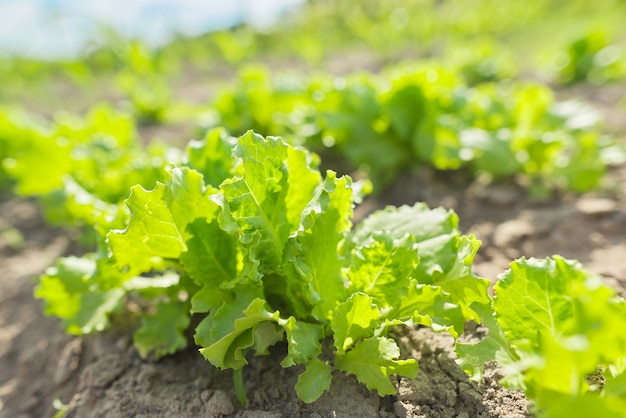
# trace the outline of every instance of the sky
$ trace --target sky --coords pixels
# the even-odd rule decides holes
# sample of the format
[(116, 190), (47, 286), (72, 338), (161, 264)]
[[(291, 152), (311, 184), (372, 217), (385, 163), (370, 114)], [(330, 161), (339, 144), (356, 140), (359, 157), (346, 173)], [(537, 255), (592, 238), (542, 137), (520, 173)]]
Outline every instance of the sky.
[(245, 20), (258, 25), (270, 25), (285, 7), (303, 2), (303, 0), (0, 0), (0, 53), (22, 55), (49, 59), (74, 55), (82, 50), (87, 41), (97, 39), (103, 25), (112, 27), (127, 36), (141, 39), (152, 46), (166, 43), (174, 34), (195, 35), (214, 29), (224, 28)]

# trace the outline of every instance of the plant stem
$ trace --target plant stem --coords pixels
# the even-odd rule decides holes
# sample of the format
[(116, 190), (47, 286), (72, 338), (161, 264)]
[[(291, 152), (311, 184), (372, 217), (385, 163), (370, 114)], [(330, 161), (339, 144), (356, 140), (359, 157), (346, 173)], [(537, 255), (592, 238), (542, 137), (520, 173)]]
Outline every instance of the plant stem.
[(243, 368), (235, 369), (233, 372), (234, 385), (238, 400), (240, 401), (241, 405), (245, 407), (247, 400), (247, 396), (243, 382)]

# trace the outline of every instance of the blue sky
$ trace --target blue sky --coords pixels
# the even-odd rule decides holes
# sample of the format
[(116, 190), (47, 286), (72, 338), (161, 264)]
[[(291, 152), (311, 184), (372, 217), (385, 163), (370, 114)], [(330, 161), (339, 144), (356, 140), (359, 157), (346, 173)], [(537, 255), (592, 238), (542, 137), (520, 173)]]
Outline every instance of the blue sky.
[(195, 35), (209, 30), (228, 26), (243, 20), (248, 20), (261, 25), (270, 23), (284, 7), (302, 2), (302, 0), (0, 0), (0, 52), (48, 58), (63, 56), (70, 56), (81, 50), (86, 40), (92, 39), (97, 36), (100, 24), (110, 25), (124, 34), (142, 39), (152, 45), (158, 45), (167, 41), (173, 33), (182, 33), (188, 35)]

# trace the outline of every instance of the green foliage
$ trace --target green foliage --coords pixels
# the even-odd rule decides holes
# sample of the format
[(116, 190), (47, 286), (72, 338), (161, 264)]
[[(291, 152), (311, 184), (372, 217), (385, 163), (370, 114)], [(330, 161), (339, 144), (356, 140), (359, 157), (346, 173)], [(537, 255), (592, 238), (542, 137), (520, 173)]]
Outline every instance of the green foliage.
[(570, 42), (567, 46), (566, 50), (556, 54), (554, 61), (558, 69), (557, 75), (560, 82), (565, 83), (575, 83), (583, 81), (589, 81), (595, 84), (601, 84), (618, 79), (626, 75), (626, 52), (622, 46), (617, 43), (609, 43), (607, 31), (598, 30), (587, 32)]
[(163, 75), (165, 72), (157, 56), (139, 42), (131, 42), (129, 43), (121, 43), (120, 60), (123, 65), (117, 76), (117, 82), (119, 86), (129, 99), (136, 117), (139, 121), (146, 124), (163, 122), (171, 99), (171, 93), (166, 79)]
[(395, 394), (396, 390), (389, 380), (390, 373), (413, 378), (417, 375), (418, 365), (413, 359), (407, 360), (397, 360), (400, 354), (397, 345), (393, 340), (382, 337), (369, 337), (358, 342), (352, 350), (337, 356), (336, 367), (348, 373), (353, 374), (371, 390), (376, 390), (382, 396)]
[(123, 289), (108, 284), (105, 272), (99, 271), (97, 263), (91, 255), (81, 258), (71, 257), (59, 259), (54, 267), (50, 267), (41, 278), (35, 292), (35, 296), (46, 301), (44, 310), (46, 314), (57, 316), (63, 320), (65, 328), (68, 333), (79, 335), (103, 330), (108, 327), (109, 323), (108, 315), (118, 307), (125, 293)]
[(347, 161), (367, 174), (379, 189), (392, 180), (404, 169), (421, 165), (428, 165), (440, 170), (468, 169), (475, 175), (486, 175), (493, 179), (521, 177), (538, 195), (559, 187), (582, 193), (596, 187), (615, 155), (624, 154), (594, 128), (598, 121), (589, 108), (577, 102), (555, 102), (552, 91), (543, 85), (514, 83), (482, 83), (471, 87), (464, 79), (464, 70), (432, 63), (423, 63), (394, 68), (378, 76), (361, 74), (343, 79), (318, 77), (305, 80), (283, 77), (272, 81), (267, 72), (259, 68), (245, 70), (232, 88), (224, 90), (216, 100), (214, 109), (218, 116), (215, 123), (226, 127), (234, 133), (241, 134), (250, 126), (264, 134), (285, 136), (295, 143), (302, 143), (315, 150), (331, 148)]
[(205, 187), (202, 174), (185, 167), (173, 169), (170, 174), (170, 181), (166, 184), (158, 184), (152, 191), (146, 191), (140, 186), (136, 186), (132, 189), (129, 198), (125, 201), (131, 212), (131, 219), (141, 219), (141, 222), (131, 222), (125, 230), (113, 230), (108, 235), (108, 241), (115, 256), (115, 260), (120, 269), (127, 268), (133, 270), (148, 271), (156, 258), (177, 258), (187, 249), (186, 242), (191, 236), (188, 227), (198, 217), (213, 219), (218, 206), (207, 198), (217, 190)]
[(330, 389), (332, 367), (317, 358), (314, 358), (306, 363), (306, 371), (299, 376), (298, 381), (295, 386), (295, 389), (300, 399), (307, 403), (311, 403), (318, 399), (324, 392)]
[(178, 157), (175, 150), (155, 142), (146, 147), (140, 143), (136, 133), (134, 120), (130, 115), (116, 111), (105, 105), (99, 105), (90, 110), (83, 119), (66, 114), (60, 114), (53, 123), (46, 126), (43, 122), (34, 120), (25, 114), (11, 110), (0, 111), (0, 158), (3, 172), (15, 185), (15, 191), (20, 195), (40, 197), (50, 221), (72, 225), (102, 225), (103, 230), (123, 226), (126, 214), (121, 204), (131, 187), (137, 184), (147, 185), (164, 178), (163, 169), (168, 161), (176, 163)]
[[(462, 48), (476, 56), (471, 61), (482, 63), (468, 70), (481, 79), (489, 78), (499, 66), (507, 74), (507, 64), (501, 65), (507, 54), (503, 49), (514, 47), (516, 68), (522, 71), (527, 70), (537, 53), (538, 45), (552, 43), (554, 38), (561, 42), (562, 33), (570, 34), (572, 27), (578, 27), (583, 22), (599, 21), (615, 30), (624, 29), (621, 20), (624, 10), (624, 3), (605, 0), (592, 3), (581, 0), (570, 1), (566, 3), (552, 0), (539, 0), (530, 4), (511, 1), (477, 0), (470, 3), (459, 0), (440, 2), (433, 0), (391, 0), (387, 1), (365, 0), (357, 3), (317, 0), (306, 2), (270, 30), (257, 34), (250, 60), (259, 55), (289, 55), (299, 57), (309, 64), (322, 64), (339, 55), (364, 50), (383, 63), (395, 62), (408, 56), (413, 57), (450, 54), (456, 57)], [(480, 44), (485, 37), (502, 42), (502, 46), (486, 57)], [(233, 31), (236, 37), (242, 29), (238, 28)], [(212, 42), (209, 34), (204, 41)]]
[[(218, 130), (188, 147), (186, 161), (206, 170), (205, 158), (224, 156), (218, 178), (226, 176), (217, 187), (205, 184), (205, 178), (216, 178), (214, 169), (202, 173), (187, 166), (170, 168), (165, 182), (148, 191), (136, 185), (126, 203), (131, 213), (125, 229), (113, 229), (106, 235), (109, 248), (83, 258), (60, 259), (41, 279), (35, 295), (45, 300), (46, 313), (62, 318), (69, 333), (82, 334), (107, 328), (109, 314), (123, 310), (125, 301), (133, 300), (139, 303), (140, 326), (133, 337), (140, 355), (160, 357), (185, 347), (184, 333), (192, 313), (204, 314), (193, 336), (201, 354), (215, 366), (238, 370), (246, 365), (249, 351), (263, 356), (276, 343), (284, 340), (289, 348), (282, 367), (305, 364), (295, 389), (302, 400), (312, 402), (329, 388), (333, 369), (353, 374), (369, 388), (385, 396), (396, 392), (390, 378), (391, 373), (414, 378), (418, 368), (415, 359), (400, 359), (399, 347), (387, 335), (391, 326), (424, 324), (459, 335), (465, 321), (480, 317), (471, 304), (487, 302), (488, 281), (474, 276), (470, 267), (479, 242), (458, 232), (456, 215), (442, 210), (431, 210), (422, 204), (388, 209), (372, 214), (357, 229), (352, 229), (354, 190), (351, 180), (328, 171), (324, 179), (318, 171), (316, 158), (303, 149), (291, 146), (279, 138), (247, 133), (233, 143)], [(216, 149), (233, 144), (232, 154), (227, 157), (225, 152), (213, 154), (202, 148)]]
[[(158, 358), (186, 347), (191, 314), (202, 315), (193, 335), (201, 354), (215, 366), (240, 371), (248, 362), (248, 354), (266, 355), (270, 347), (282, 341), (288, 346), (282, 367), (306, 366), (294, 389), (304, 402), (313, 402), (329, 389), (334, 370), (354, 374), (360, 382), (383, 396), (396, 392), (389, 375), (416, 376), (418, 364), (412, 359), (401, 359), (398, 345), (387, 336), (392, 327), (422, 325), (459, 337), (467, 320), (479, 321), (490, 330), (486, 338), (475, 344), (457, 343), (458, 362), (464, 370), (478, 377), (485, 362), (496, 359), (506, 370), (505, 385), (524, 389), (542, 417), (580, 416), (590, 411), (601, 411), (604, 416), (624, 416), (626, 340), (619, 330), (626, 317), (625, 301), (576, 263), (559, 258), (515, 261), (495, 286), (495, 299), (488, 296), (488, 280), (477, 277), (470, 268), (480, 243), (473, 237), (458, 233), (458, 218), (453, 212), (418, 204), (374, 212), (354, 228), (351, 221), (356, 189), (348, 177), (338, 177), (331, 170), (321, 177), (315, 156), (276, 137), (265, 137), (249, 132), (235, 140), (219, 129), (190, 144), (180, 166), (169, 168), (151, 191), (136, 185), (125, 203), (131, 215), (119, 217), (114, 225), (93, 217), (101, 237), (97, 253), (59, 259), (40, 279), (34, 294), (44, 300), (45, 313), (59, 317), (69, 333), (80, 335), (109, 328), (112, 314), (121, 314), (129, 305), (140, 320), (133, 339), (141, 356)], [(551, 99), (540, 89), (524, 92), (537, 107), (518, 106), (517, 114), (522, 126), (531, 126)], [(73, 180), (79, 204), (90, 205), (99, 198)]]
[[(401, 60), (437, 56), (444, 57), (446, 64), (459, 65), (471, 84), (481, 81), (505, 79), (515, 74), (537, 73), (538, 56), (543, 53), (565, 80), (576, 66), (587, 79), (597, 82), (624, 77), (623, 28), (624, 2), (608, 0), (586, 1), (581, 0), (569, 1), (541, 0), (528, 4), (511, 1), (476, 0), (472, 2), (423, 0), (343, 2), (317, 0), (306, 2), (288, 11), (273, 25), (261, 29), (244, 21), (234, 27), (191, 38), (176, 37), (163, 47), (150, 49), (136, 40), (129, 40), (109, 27), (99, 27), (98, 36), (79, 56), (51, 61), (17, 56), (0, 56), (0, 100), (24, 102), (24, 98), (34, 96), (52, 110), (61, 104), (56, 94), (50, 94), (50, 87), (56, 87), (59, 80), (66, 86), (80, 89), (93, 99), (103, 93), (109, 95), (111, 90), (121, 90), (142, 123), (158, 123), (170, 118), (171, 80), (179, 76), (182, 81), (198, 74), (221, 75), (241, 65), (261, 62), (284, 63), (307, 69), (334, 69), (338, 58), (348, 55), (351, 67), (367, 68), (378, 67)], [(180, 67), (191, 68), (190, 72), (178, 73)]]
[(458, 343), (457, 350), (461, 364), (466, 371), (475, 372), (486, 360), (499, 360), (508, 372), (505, 382), (511, 387), (524, 389), (528, 397), (536, 402), (540, 417), (563, 417), (595, 415), (623, 417), (626, 403), (623, 365), (626, 358), (626, 338), (620, 330), (626, 318), (626, 304), (613, 290), (603, 285), (600, 278), (582, 269), (578, 263), (556, 256), (551, 259), (521, 259), (511, 263), (511, 269), (502, 275), (494, 290), (493, 313), (484, 308), (481, 315), (490, 332), (486, 339), (474, 345)]
[(150, 313), (142, 317), (142, 322), (140, 328), (135, 332), (134, 337), (135, 345), (140, 355), (145, 358), (152, 354), (157, 358), (173, 353), (187, 346), (187, 340), (183, 334), (190, 322), (188, 302), (182, 302), (175, 299), (174, 300), (160, 301), (155, 304), (153, 313)]
[[(391, 374), (414, 378), (418, 370), (415, 359), (404, 359), (390, 333), (392, 327), (425, 326), (459, 337), (468, 319), (482, 323), (490, 332), (477, 344), (456, 344), (461, 368), (479, 378), (484, 363), (496, 359), (506, 370), (505, 385), (523, 389), (536, 404), (539, 417), (601, 416), (626, 417), (626, 339), (620, 332), (626, 313), (623, 300), (577, 264), (560, 258), (515, 261), (495, 287), (496, 298), (489, 297), (488, 282), (471, 272), (480, 241), (460, 234), (455, 213), (418, 204), (380, 210), (353, 227), (353, 207), (364, 187), (331, 171), (319, 173), (319, 158), (300, 147), (336, 152), (345, 162), (371, 177), (379, 190), (406, 169), (422, 165), (500, 180), (514, 177), (539, 195), (561, 187), (579, 193), (597, 187), (609, 163), (624, 162), (624, 152), (594, 129), (597, 121), (592, 110), (578, 102), (558, 103), (548, 87), (509, 79), (528, 70), (512, 40), (518, 35), (525, 45), (543, 17), (550, 16), (549, 31), (556, 33), (576, 16), (595, 17), (599, 9), (619, 17), (620, 2), (539, 2), (449, 1), (367, 1), (356, 3), (320, 0), (308, 2), (271, 30), (260, 32), (245, 24), (155, 51), (109, 34), (108, 44), (84, 59), (48, 64), (34, 60), (0, 58), (0, 100), (31, 85), (51, 96), (46, 83), (59, 74), (82, 86), (94, 87), (95, 75), (109, 72), (132, 106), (132, 116), (100, 104), (81, 118), (59, 113), (50, 124), (14, 110), (0, 110), (0, 184), (13, 186), (19, 195), (38, 196), (50, 221), (83, 227), (96, 237), (96, 251), (81, 257), (62, 257), (42, 275), (34, 292), (48, 314), (60, 318), (68, 333), (78, 335), (105, 330), (116, 317), (136, 316), (134, 342), (141, 357), (159, 358), (187, 347), (190, 330), (201, 354), (216, 367), (234, 369), (238, 396), (245, 400), (241, 371), (252, 355), (267, 355), (274, 344), (287, 345), (282, 367), (304, 366), (294, 390), (303, 402), (313, 402), (329, 390), (334, 372), (349, 373), (382, 396), (395, 394)], [(173, 118), (169, 77), (185, 59), (210, 72), (268, 57), (299, 56), (309, 64), (320, 64), (328, 57), (368, 48), (372, 67), (407, 57), (439, 56), (438, 60), (405, 64), (372, 74), (298, 76), (274, 75), (262, 67), (245, 65), (235, 83), (218, 94), (207, 119), (228, 129), (209, 130), (202, 139), (191, 141), (184, 152), (156, 143), (140, 144), (135, 124), (160, 123)], [(559, 81), (602, 83), (624, 77), (624, 52), (612, 27), (580, 32), (555, 58)]]

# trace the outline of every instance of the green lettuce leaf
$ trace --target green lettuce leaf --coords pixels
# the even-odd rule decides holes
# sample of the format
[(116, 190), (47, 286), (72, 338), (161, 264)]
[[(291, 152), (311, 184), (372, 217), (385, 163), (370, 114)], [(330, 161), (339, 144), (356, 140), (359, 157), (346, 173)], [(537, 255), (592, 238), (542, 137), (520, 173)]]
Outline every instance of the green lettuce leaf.
[(166, 355), (171, 354), (187, 346), (187, 340), (184, 333), (190, 322), (189, 309), (189, 303), (175, 300), (161, 301), (154, 306), (154, 312), (142, 315), (140, 328), (134, 334), (134, 344), (142, 358), (147, 358), (151, 355), (158, 359)]
[(298, 380), (295, 386), (296, 393), (301, 400), (306, 403), (311, 403), (317, 400), (325, 391), (329, 390), (332, 378), (332, 367), (317, 358), (314, 358), (306, 363), (306, 371), (299, 375)]
[(125, 294), (125, 290), (121, 288), (103, 288), (98, 281), (98, 266), (94, 257), (88, 258), (67, 257), (58, 259), (55, 266), (48, 268), (45, 274), (40, 278), (35, 290), (35, 297), (44, 299), (44, 312), (48, 315), (53, 315), (62, 319), (66, 331), (71, 334), (78, 335), (104, 330), (109, 324), (109, 314), (119, 308)]
[(288, 343), (288, 354), (280, 364), (284, 367), (290, 367), (294, 365), (304, 363), (318, 356), (322, 350), (322, 341), (325, 335), (324, 325), (316, 324), (296, 320), (294, 317), (290, 317), (286, 320), (280, 319), (279, 323), (284, 329), (286, 333), (286, 339)]
[(288, 279), (299, 287), (293, 292), (304, 295), (307, 301), (314, 306), (312, 314), (317, 320), (326, 320), (332, 317), (337, 304), (345, 298), (345, 289), (341, 269), (344, 260), (338, 248), (351, 226), (350, 218), (353, 204), (350, 179), (346, 177), (337, 178), (334, 172), (329, 171), (323, 184), (302, 214), (301, 224), (297, 234), (290, 238), (286, 252), (287, 265), (282, 268), (291, 274)]
[(411, 279), (419, 261), (416, 244), (412, 235), (406, 235), (398, 240), (383, 232), (374, 234), (360, 246), (354, 249), (351, 259), (350, 267), (347, 274), (350, 285), (349, 290), (355, 292), (361, 291), (375, 299), (376, 304), (382, 308), (397, 306), (407, 294), (412, 284)]
[(212, 220), (219, 207), (208, 197), (218, 191), (205, 187), (202, 174), (185, 167), (173, 169), (170, 174), (170, 181), (166, 184), (158, 183), (154, 190), (148, 192), (139, 186), (135, 186), (126, 202), (132, 214), (128, 226), (123, 230), (113, 230), (107, 235), (112, 252), (118, 266), (140, 272), (147, 271), (162, 259), (177, 259), (187, 248), (186, 241), (192, 236), (187, 227), (196, 219), (201, 218)]
[[(245, 357), (247, 350), (255, 345), (255, 333), (264, 322), (277, 322), (279, 315), (278, 311), (271, 312), (263, 299), (259, 297), (259, 289), (250, 287), (238, 290), (235, 299), (229, 303), (225, 303), (201, 322), (196, 329), (195, 337), (196, 343), (203, 347), (199, 350), (202, 355), (214, 365), (221, 368), (241, 369), (247, 362)], [(274, 329), (264, 329), (274, 335)]]
[(523, 386), (528, 396), (535, 400), (540, 408), (545, 410), (548, 416), (558, 416), (577, 404), (581, 410), (588, 410), (593, 405), (598, 405), (598, 410), (615, 411), (616, 400), (608, 396), (600, 396), (602, 391), (590, 383), (589, 377), (601, 370), (621, 369), (626, 358), (626, 338), (620, 330), (626, 318), (626, 303), (611, 289), (603, 285), (600, 278), (582, 269), (579, 263), (556, 256), (546, 259), (521, 259), (514, 262), (495, 287), (494, 309), (497, 321), (508, 343), (520, 360), (513, 364), (523, 375)]
[(332, 323), (334, 338), (334, 344), (337, 349), (337, 354), (343, 354), (360, 340), (373, 334), (373, 330), (379, 325), (381, 315), (379, 310), (374, 303), (374, 299), (363, 293), (354, 293), (348, 300), (338, 305), (336, 310), (336, 314), (333, 318)]
[(206, 292), (220, 292), (220, 289), (226, 289), (231, 288), (236, 284), (241, 267), (239, 265), (239, 256), (236, 238), (220, 229), (216, 219), (209, 224), (205, 218), (199, 218), (189, 224), (186, 230), (194, 235), (186, 242), (187, 250), (180, 255), (180, 261), (186, 271), (196, 283), (204, 287), (201, 294), (194, 295), (193, 304), (193, 312), (206, 312), (211, 307), (220, 307), (210, 303), (203, 308), (199, 305), (201, 299), (207, 299), (199, 297)]
[(482, 325), (487, 328), (488, 332), (487, 336), (477, 343), (464, 343), (457, 341), (455, 348), (457, 355), (457, 364), (467, 373), (477, 380), (481, 378), (484, 365), (490, 361), (496, 361), (505, 368), (505, 382), (511, 387), (523, 387), (523, 376), (515, 365), (520, 359), (504, 335), (495, 318), (493, 310), (492, 303), (483, 305), (473, 304), (474, 310), (479, 313)]
[(622, 398), (601, 398), (587, 393), (586, 395), (562, 399), (551, 408), (540, 415), (543, 418), (584, 418), (589, 417), (618, 418), (622, 418), (626, 417), (626, 401)]
[(16, 182), (16, 192), (21, 195), (42, 195), (53, 191), (62, 187), (64, 177), (73, 171), (71, 155), (72, 149), (72, 143), (66, 140), (57, 140), (51, 129), (43, 127), (26, 119), (24, 115), (19, 118), (11, 114), (8, 118), (2, 120), (2, 140), (8, 144), (6, 152), (3, 156), (2, 167)]
[(338, 369), (354, 375), (371, 390), (375, 390), (382, 396), (395, 394), (396, 390), (389, 378), (392, 373), (411, 378), (415, 378), (418, 370), (418, 364), (414, 359), (404, 360), (397, 360), (400, 354), (397, 345), (393, 340), (382, 337), (370, 337), (357, 343), (353, 349), (343, 354), (337, 355), (335, 365)]
[(242, 160), (243, 175), (227, 179), (222, 183), (221, 188), (224, 198), (222, 202), (223, 207), (221, 226), (226, 231), (237, 235), (241, 245), (247, 252), (244, 256), (246, 271), (256, 279), (260, 279), (260, 275), (276, 271), (282, 259), (283, 249), (290, 232), (287, 216), (286, 198), (289, 192), (288, 169), (286, 162), (288, 153), (288, 145), (278, 138), (266, 138), (249, 132), (240, 138), (234, 150), (234, 155)]
[(459, 305), (452, 297), (439, 286), (418, 284), (413, 281), (412, 285), (409, 289), (406, 296), (387, 314), (387, 317), (397, 319), (403, 321), (408, 325), (418, 324), (427, 326), (438, 332), (445, 331), (449, 332), (452, 336), (457, 337), (463, 329), (465, 322), (469, 319), (464, 316), (463, 311)]
[(304, 209), (308, 205), (322, 181), (321, 174), (317, 168), (319, 158), (313, 154), (301, 149), (289, 147), (287, 159), (289, 179), (289, 190), (286, 197), (287, 213), (287, 219), (290, 226), (290, 231), (292, 232), (298, 229)]
[[(411, 274), (411, 285), (405, 289), (407, 293), (396, 306), (395, 316), (402, 320), (407, 320), (411, 307), (416, 311), (418, 307), (427, 308), (431, 319), (425, 318), (423, 312), (416, 312), (416, 322), (431, 326), (434, 322), (438, 324), (440, 330), (450, 330), (455, 336), (463, 333), (463, 324), (465, 320), (481, 321), (479, 315), (472, 308), (472, 303), (489, 303), (488, 289), (489, 280), (477, 277), (471, 270), (471, 265), (480, 244), (474, 237), (461, 235), (457, 229), (458, 219), (455, 213), (441, 208), (431, 210), (422, 202), (411, 207), (405, 206), (398, 208), (389, 207), (370, 216), (363, 221), (350, 237), (347, 248), (356, 248), (365, 245), (377, 235), (383, 234), (395, 240), (395, 245), (399, 245), (408, 235), (415, 244), (419, 258), (419, 263), (413, 260), (414, 270)], [(428, 298), (424, 299), (427, 293), (440, 301), (432, 304), (444, 310), (434, 311), (429, 305)], [(428, 290), (424, 285), (440, 288), (442, 292)], [(410, 258), (410, 253), (405, 252), (405, 259)], [(438, 316), (437, 321), (432, 321), (432, 316)], [(461, 316), (453, 310), (460, 310)], [(397, 316), (400, 311), (404, 314)]]
[(234, 147), (236, 143), (236, 138), (229, 136), (224, 129), (217, 129), (209, 130), (202, 140), (194, 140), (190, 141), (186, 149), (187, 153), (187, 160), (185, 164), (203, 174), (205, 184), (217, 187), (226, 179), (235, 174), (235, 161), (231, 156)]

